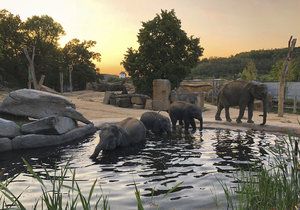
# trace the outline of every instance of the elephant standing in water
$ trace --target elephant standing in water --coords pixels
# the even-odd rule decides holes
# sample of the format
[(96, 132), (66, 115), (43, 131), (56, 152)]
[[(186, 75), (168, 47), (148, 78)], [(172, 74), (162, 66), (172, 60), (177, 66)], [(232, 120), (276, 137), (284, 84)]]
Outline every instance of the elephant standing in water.
[(203, 128), (203, 122), (202, 111), (200, 107), (196, 106), (196, 105), (181, 101), (176, 101), (171, 104), (169, 111), (169, 114), (172, 124), (173, 129), (176, 129), (176, 124), (179, 119), (179, 124), (181, 125), (184, 123), (181, 121), (184, 121), (185, 129), (185, 131), (188, 131), (190, 124), (195, 132), (196, 128), (195, 119), (198, 119), (200, 123), (200, 130), (204, 129)]
[(143, 123), (140, 121), (136, 119), (132, 118), (127, 118), (115, 124), (107, 124), (102, 127), (99, 136), (100, 134), (100, 141), (96, 147), (93, 154), (89, 157), (93, 159), (97, 157), (101, 150), (112, 150), (118, 147), (125, 147), (130, 145), (139, 143), (145, 140), (146, 134), (146, 129)]
[(170, 134), (171, 132), (171, 124), (169, 118), (162, 115), (158, 113), (154, 112), (147, 112), (143, 113), (140, 119), (143, 123), (145, 125), (146, 129), (157, 135), (160, 135), (164, 133)]
[(220, 116), (222, 109), (225, 108), (225, 114), (227, 122), (231, 122), (229, 111), (229, 107), (235, 106), (239, 106), (239, 115), (235, 122), (240, 123), (243, 117), (244, 113), (246, 107), (248, 107), (248, 123), (253, 123), (252, 116), (253, 118), (254, 99), (258, 99), (263, 101), (263, 122), (260, 124), (263, 125), (266, 123), (268, 104), (268, 91), (267, 86), (261, 83), (256, 82), (240, 81), (233, 81), (224, 85), (224, 86), (220, 91), (218, 97), (218, 104), (217, 111), (215, 116), (215, 120), (222, 120)]

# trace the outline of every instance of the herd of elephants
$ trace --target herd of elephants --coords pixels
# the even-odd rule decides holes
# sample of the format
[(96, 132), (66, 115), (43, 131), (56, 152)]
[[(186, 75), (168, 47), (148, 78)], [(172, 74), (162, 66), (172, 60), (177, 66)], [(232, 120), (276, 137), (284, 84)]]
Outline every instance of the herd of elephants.
[[(145, 140), (147, 131), (156, 135), (170, 134), (172, 130), (176, 130), (177, 120), (182, 127), (183, 125), (186, 132), (191, 125), (193, 132), (196, 131), (196, 126), (195, 119), (199, 120), (200, 124), (200, 132), (203, 128), (203, 120), (201, 107), (182, 101), (175, 101), (170, 106), (168, 111), (169, 115), (169, 118), (158, 113), (149, 111), (142, 114), (140, 120), (133, 118), (127, 118), (117, 123), (111, 124), (106, 124), (101, 127), (100, 137), (100, 141), (96, 147), (91, 157), (93, 159), (97, 158), (101, 150), (112, 150), (118, 147), (123, 147), (139, 143)], [(215, 116), (215, 120), (222, 120), (220, 116), (222, 110), (225, 109), (225, 117), (228, 122), (232, 121), (229, 114), (229, 107), (238, 106), (239, 108), (239, 114), (236, 120), (237, 123), (241, 123), (246, 107), (248, 108), (248, 123), (253, 123), (252, 117), (253, 115), (254, 101), (255, 99), (262, 100), (263, 104), (263, 121), (261, 125), (266, 123), (268, 104), (268, 91), (266, 85), (257, 82), (237, 80), (228, 83), (223, 86), (218, 95), (217, 111)]]

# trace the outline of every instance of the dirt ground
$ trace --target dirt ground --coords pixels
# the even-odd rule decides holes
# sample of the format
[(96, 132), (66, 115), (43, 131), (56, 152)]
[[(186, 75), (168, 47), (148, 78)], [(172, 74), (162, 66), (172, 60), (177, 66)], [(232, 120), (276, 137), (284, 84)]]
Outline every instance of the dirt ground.
[[(104, 122), (109, 122), (118, 121), (127, 117), (133, 117), (138, 118), (145, 112), (150, 110), (135, 109), (127, 108), (121, 108), (109, 105), (104, 104), (102, 103), (104, 95), (104, 92), (98, 92), (88, 90), (90, 91), (76, 91), (72, 93), (64, 93), (63, 95), (70, 99), (76, 106), (77, 110), (83, 114), (87, 118), (92, 121), (96, 124), (101, 124)], [(299, 115), (293, 114), (285, 114), (284, 117), (279, 117), (274, 113), (269, 113), (267, 119), (267, 123), (264, 127), (259, 125), (262, 121), (262, 117), (258, 116), (262, 112), (254, 111), (253, 119), (256, 124), (250, 124), (246, 123), (246, 118), (242, 124), (238, 124), (234, 122), (238, 114), (238, 109), (230, 109), (230, 115), (233, 120), (232, 124), (224, 121), (218, 122), (214, 120), (214, 116), (216, 112), (216, 106), (205, 103), (205, 112), (203, 113), (204, 121), (204, 127), (209, 128), (213, 128), (217, 127), (222, 128), (236, 129), (240, 130), (247, 129), (263, 130), (277, 132), (283, 132), (290, 131), (300, 135), (300, 126), (298, 120), (300, 120)], [(8, 93), (2, 91), (0, 94), (0, 102)], [(221, 117), (225, 119), (223, 110)], [(167, 115), (169, 114), (165, 112), (161, 112), (162, 114)], [(244, 114), (247, 116), (247, 113)]]

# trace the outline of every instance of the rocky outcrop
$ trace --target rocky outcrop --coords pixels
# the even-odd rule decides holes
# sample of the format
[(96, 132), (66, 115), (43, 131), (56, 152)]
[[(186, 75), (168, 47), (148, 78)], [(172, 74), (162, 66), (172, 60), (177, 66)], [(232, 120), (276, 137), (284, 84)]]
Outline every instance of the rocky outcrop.
[(14, 115), (19, 116), (23, 116), (38, 119), (55, 115), (65, 116), (88, 124), (90, 121), (85, 118), (79, 113), (75, 109), (75, 105), (66, 98), (62, 96), (55, 94), (36, 90), (28, 89), (21, 89), (9, 93), (9, 95), (5, 98), (3, 102), (0, 106), (0, 112)]
[[(79, 139), (81, 139), (96, 132), (96, 127), (80, 113), (75, 110), (75, 105), (62, 96), (50, 93), (28, 89), (22, 89), (9, 93), (0, 106), (0, 116), (5, 116), (14, 119), (13, 121), (0, 118), (0, 152), (2, 152), (19, 149), (25, 149), (58, 145), (73, 141)], [(76, 121), (80, 121), (86, 123), (87, 125), (78, 128)], [(28, 121), (28, 117), (38, 119), (33, 122)], [(21, 127), (21, 128), (15, 123), (16, 121)]]
[(11, 139), (7, 138), (0, 138), (0, 152), (3, 152), (12, 150), (12, 144)]
[(14, 138), (16, 136), (20, 135), (20, 129), (18, 125), (15, 122), (7, 120), (0, 118), (0, 139), (1, 137)]
[(76, 125), (75, 121), (70, 118), (59, 116), (50, 116), (52, 117), (48, 117), (29, 123), (21, 125), (21, 129), (22, 133), (31, 134), (63, 134), (67, 132), (76, 128)]
[(35, 134), (31, 134), (19, 136), (11, 140), (12, 144), (12, 148), (13, 150), (20, 149), (39, 148), (37, 147), (53, 146), (67, 143), (76, 140), (81, 139), (96, 132), (96, 129), (93, 124), (89, 124), (82, 127), (79, 127), (72, 130), (64, 134), (60, 135), (49, 135)]

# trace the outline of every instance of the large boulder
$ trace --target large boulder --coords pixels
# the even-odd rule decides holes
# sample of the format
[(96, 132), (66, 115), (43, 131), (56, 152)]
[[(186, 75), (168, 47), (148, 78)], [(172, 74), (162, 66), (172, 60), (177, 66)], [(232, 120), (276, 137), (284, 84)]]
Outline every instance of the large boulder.
[(9, 93), (9, 95), (5, 98), (3, 102), (0, 106), (0, 112), (14, 115), (21, 116), (29, 117), (38, 119), (55, 115), (65, 116), (88, 124), (90, 121), (85, 118), (79, 113), (75, 109), (75, 105), (66, 98), (62, 96), (55, 94), (36, 90), (28, 89), (21, 89)]
[(19, 127), (15, 122), (7, 120), (0, 118), (0, 137), (14, 138), (16, 136), (20, 135), (20, 129)]
[(80, 139), (81, 139), (96, 132), (96, 129), (93, 124), (89, 124), (82, 127), (76, 128), (64, 134), (60, 135), (53, 135), (31, 134), (19, 136), (18, 136), (11, 140), (12, 144), (12, 148), (13, 150), (20, 149), (25, 149), (42, 147), (59, 145), (62, 144), (74, 141)]
[(3, 152), (12, 150), (12, 140), (11, 140), (8, 138), (0, 138), (0, 152)]
[(29, 123), (21, 125), (21, 129), (22, 133), (33, 134), (63, 134), (67, 132), (76, 128), (76, 124), (73, 119), (67, 117), (57, 116), (53, 116), (49, 117), (43, 118), (34, 122)]

